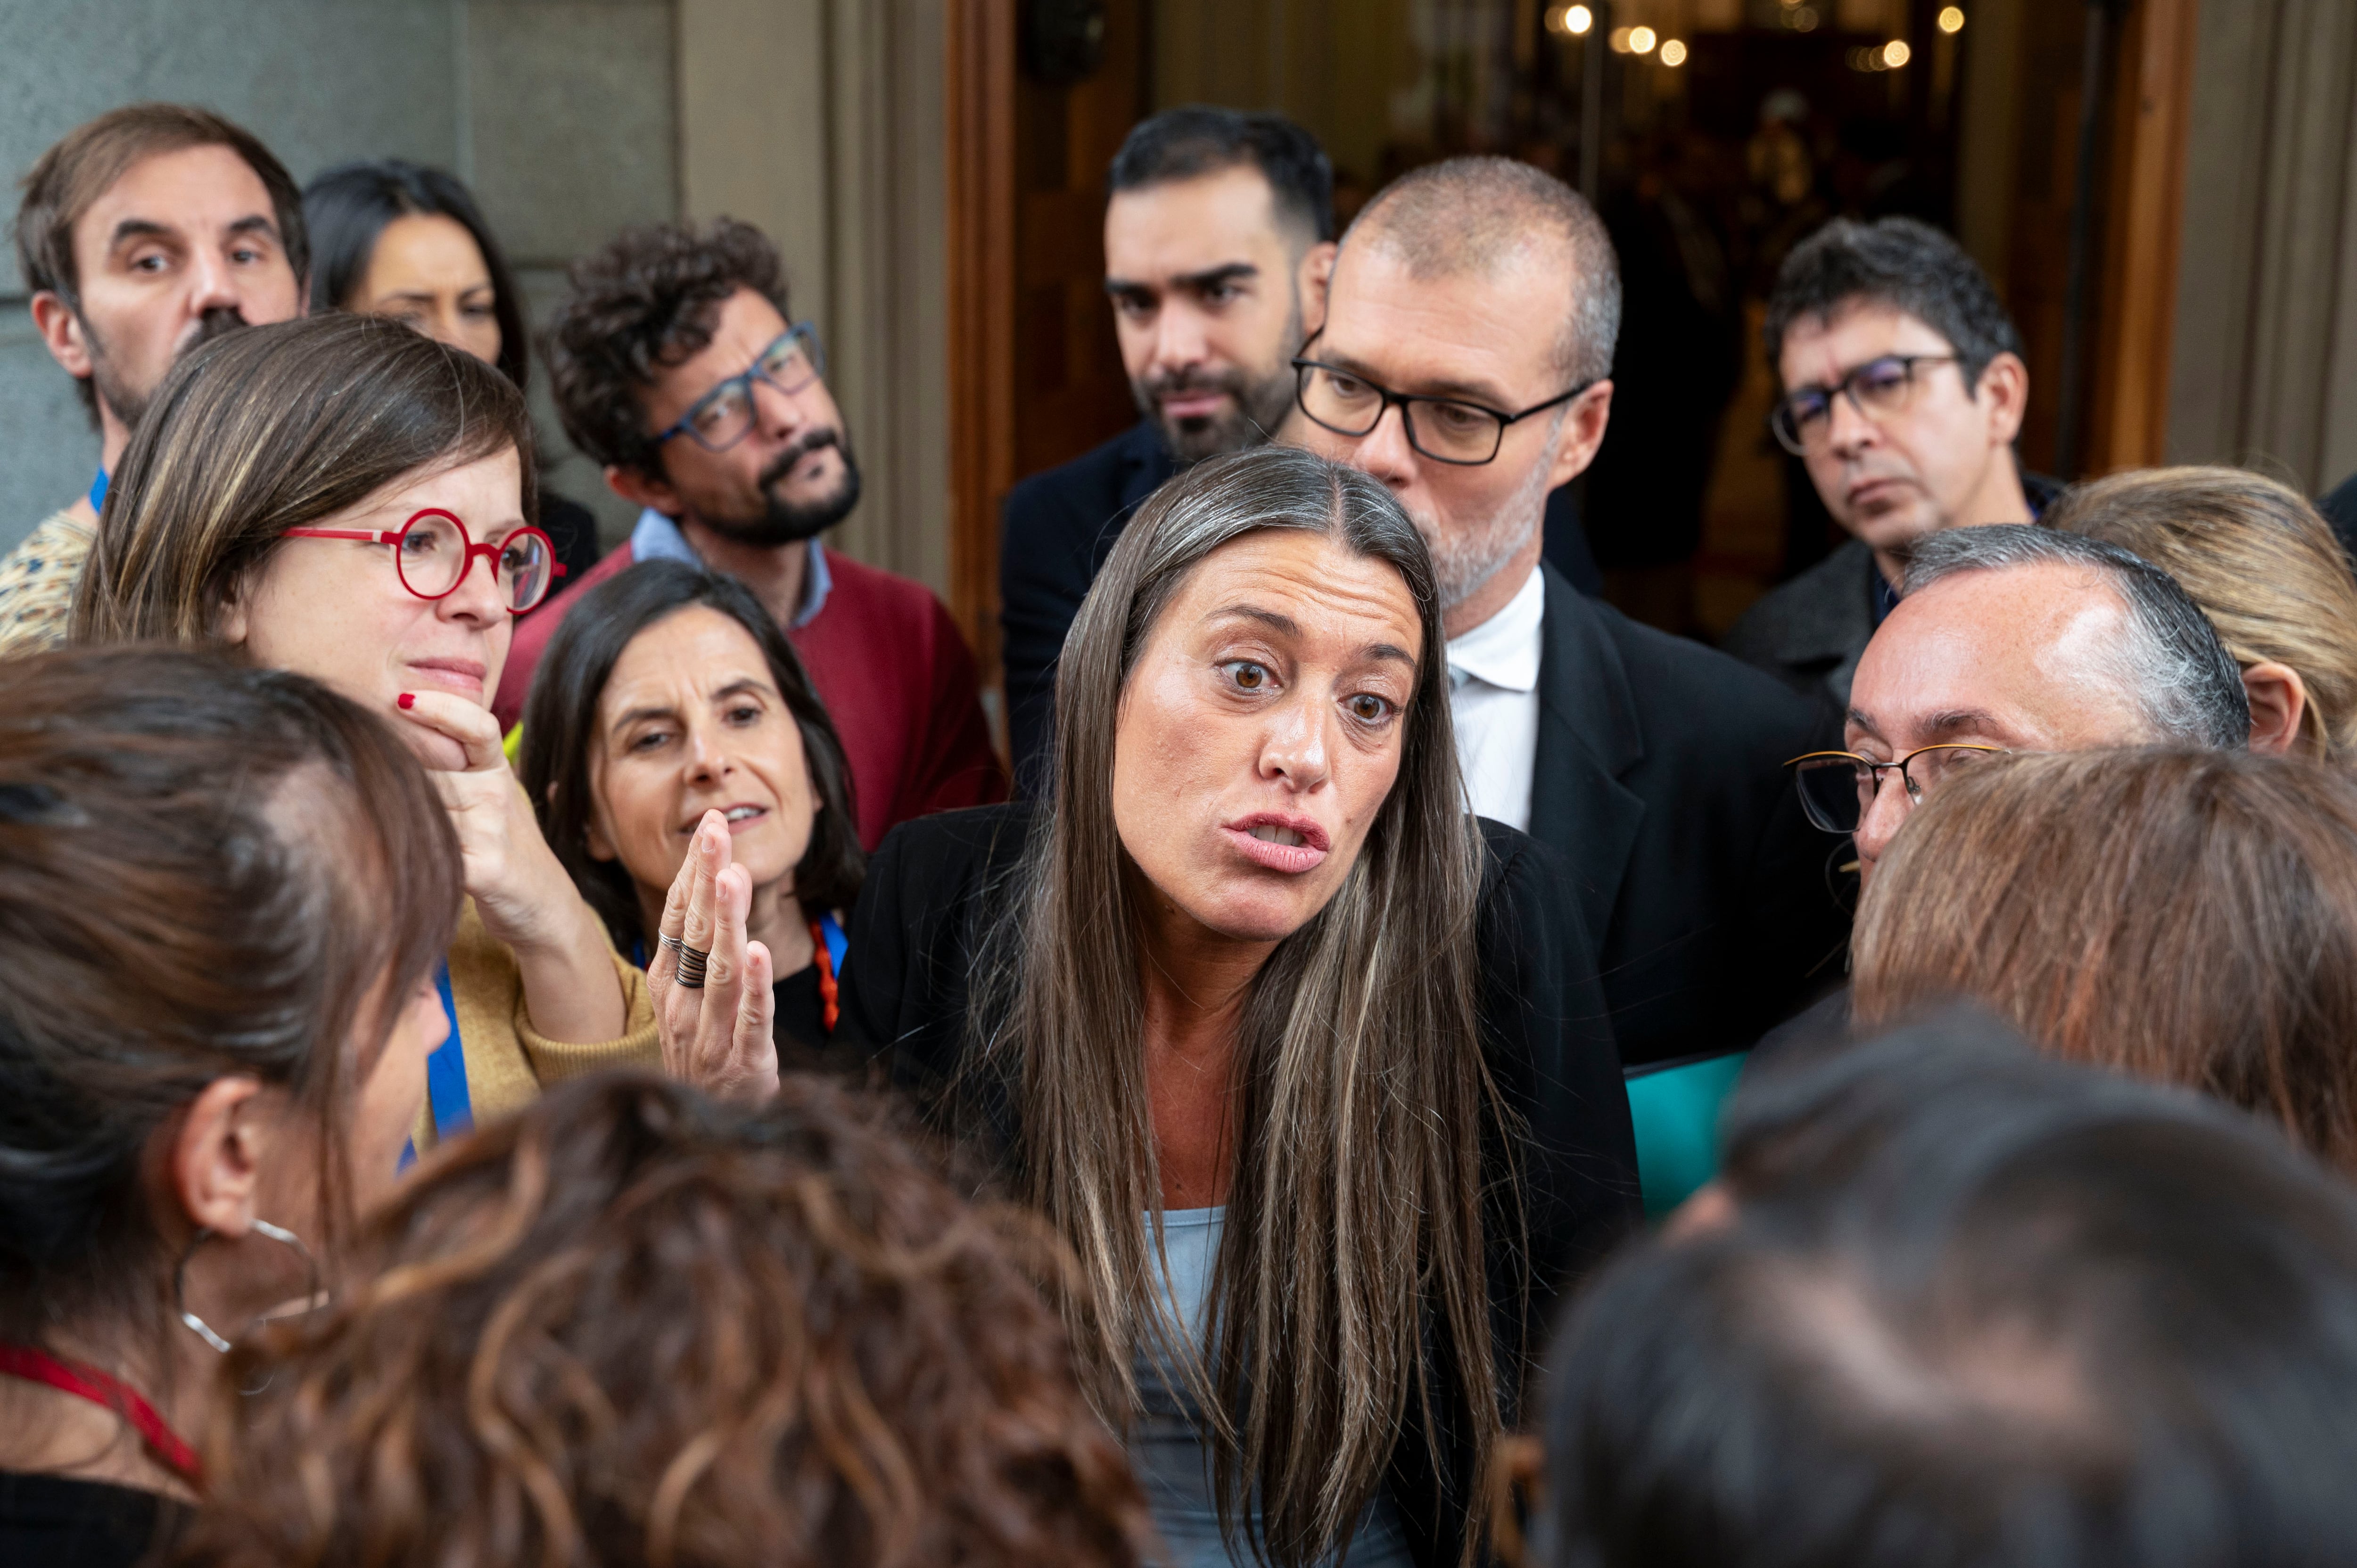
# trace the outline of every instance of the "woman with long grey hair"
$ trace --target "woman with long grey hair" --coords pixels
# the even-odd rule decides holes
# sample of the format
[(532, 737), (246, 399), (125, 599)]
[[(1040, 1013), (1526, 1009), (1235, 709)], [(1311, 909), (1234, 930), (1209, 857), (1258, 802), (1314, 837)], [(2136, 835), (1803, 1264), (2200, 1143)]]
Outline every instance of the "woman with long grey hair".
[[(1585, 934), (1544, 848), (1466, 812), (1450, 731), (1443, 639), (1426, 548), (1381, 483), (1308, 453), (1275, 446), (1199, 465), (1148, 499), (1097, 580), (1067, 642), (1058, 682), (1053, 800), (942, 814), (899, 827), (873, 859), (842, 987), (842, 1031), (889, 1049), (894, 1075), (1057, 1225), (1081, 1263), (1065, 1316), (1104, 1414), (1125, 1430), (1175, 1562), (1460, 1565), (1476, 1554), (1493, 1440), (1515, 1417), (1530, 1343), (1554, 1288), (1635, 1219), (1637, 1187), (1627, 1105)], [(736, 1009), (723, 986), (698, 999), (717, 1031)]]

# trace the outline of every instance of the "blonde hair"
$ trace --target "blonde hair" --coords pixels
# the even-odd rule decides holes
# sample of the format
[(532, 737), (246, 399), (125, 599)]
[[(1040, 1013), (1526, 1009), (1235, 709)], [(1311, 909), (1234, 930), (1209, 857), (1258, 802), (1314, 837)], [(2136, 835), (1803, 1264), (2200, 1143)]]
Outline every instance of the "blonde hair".
[(2147, 750), (2023, 756), (1975, 765), (1914, 813), (1874, 876), (1860, 907), (1854, 946), (1853, 1008), (1866, 1030), (1951, 998), (1984, 1004), (2055, 1056), (2197, 1089), (2278, 1122), (2295, 1141), (2345, 1172), (2357, 1169), (2357, 779), (2319, 761), (2238, 752)]
[(2307, 708), (2301, 722), (2301, 749), (2309, 755), (2344, 763), (2357, 757), (2357, 576), (2322, 518), (2298, 491), (2255, 472), (2223, 467), (2178, 467), (2129, 471), (2072, 488), (2044, 519), (2054, 528), (2121, 545), (2174, 576), (2204, 612), (2240, 666), (2273, 660), (2295, 670), (2307, 688)]

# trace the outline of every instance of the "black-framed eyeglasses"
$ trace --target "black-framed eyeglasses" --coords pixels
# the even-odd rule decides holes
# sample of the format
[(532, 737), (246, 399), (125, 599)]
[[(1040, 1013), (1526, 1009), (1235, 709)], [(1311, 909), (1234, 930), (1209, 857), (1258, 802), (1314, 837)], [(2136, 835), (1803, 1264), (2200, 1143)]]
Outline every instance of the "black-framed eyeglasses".
[(752, 383), (759, 381), (790, 396), (803, 391), (824, 373), (823, 353), (815, 328), (807, 322), (791, 326), (770, 344), (746, 371), (723, 381), (692, 404), (682, 417), (652, 438), (658, 446), (684, 433), (709, 451), (722, 451), (742, 441), (754, 428), (756, 409)]
[(1797, 456), (1822, 450), (1830, 438), (1833, 398), (1845, 395), (1861, 416), (1874, 421), (1903, 412), (1912, 395), (1918, 366), (1955, 362), (1955, 353), (1879, 356), (1849, 371), (1836, 386), (1806, 386), (1783, 395), (1770, 413), (1770, 427), (1780, 444)]
[(1308, 419), (1337, 434), (1359, 438), (1372, 434), (1389, 407), (1399, 407), (1408, 445), (1420, 455), (1438, 462), (1465, 466), (1486, 465), (1497, 456), (1507, 426), (1575, 399), (1597, 383), (1593, 377), (1550, 399), (1512, 414), (1459, 399), (1395, 392), (1356, 373), (1304, 357), (1291, 360), (1297, 375), (1297, 403)]
[(1878, 795), (1886, 774), (1899, 773), (1910, 806), (1919, 805), (1964, 768), (1992, 757), (2012, 755), (2005, 748), (1975, 744), (1949, 743), (1921, 747), (1891, 761), (1877, 761), (1845, 750), (1811, 753), (1788, 760), (1785, 766), (1792, 770), (1805, 814), (1813, 825), (1829, 832), (1846, 835), (1855, 832)]

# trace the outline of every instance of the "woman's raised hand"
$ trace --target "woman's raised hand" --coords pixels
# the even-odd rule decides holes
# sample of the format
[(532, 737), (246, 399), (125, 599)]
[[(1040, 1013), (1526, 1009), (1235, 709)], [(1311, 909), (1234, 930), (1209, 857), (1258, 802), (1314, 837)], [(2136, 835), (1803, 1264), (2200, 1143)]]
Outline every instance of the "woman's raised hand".
[(489, 933), (508, 947), (516, 958), (523, 983), (527, 1013), (534, 1028), (552, 1039), (586, 1044), (620, 1037), (628, 1027), (627, 1004), (602, 927), (544, 840), (527, 800), (506, 762), (497, 721), (487, 708), (450, 693), (423, 692), (404, 695), (398, 707), (401, 719), (456, 743), (464, 755), (464, 767), (456, 770), (430, 759), (447, 748), (429, 748), (427, 766), (459, 840), (465, 885)]
[[(753, 889), (748, 870), (732, 863), (732, 841), (722, 813), (710, 810), (694, 832), (688, 854), (668, 893), (661, 923), (659, 946), (648, 964), (666, 1072), (719, 1097), (759, 1102), (775, 1093), (779, 1081), (779, 1060), (774, 1040), (771, 956), (764, 944), (747, 937)], [(702, 984), (693, 984), (700, 963)]]

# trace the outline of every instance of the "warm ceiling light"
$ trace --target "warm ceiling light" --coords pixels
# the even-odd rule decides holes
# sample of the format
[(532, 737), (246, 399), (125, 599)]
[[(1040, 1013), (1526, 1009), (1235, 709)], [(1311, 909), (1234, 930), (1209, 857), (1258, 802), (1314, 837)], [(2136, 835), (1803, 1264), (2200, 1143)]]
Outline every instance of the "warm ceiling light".
[(1657, 41), (1657, 35), (1650, 27), (1637, 26), (1631, 30), (1629, 43), (1631, 53), (1644, 54), (1652, 50)]
[(1664, 41), (1661, 44), (1659, 58), (1662, 64), (1666, 67), (1675, 68), (1683, 65), (1687, 58), (1687, 48), (1682, 40), (1672, 38)]
[(1965, 22), (1965, 15), (1959, 5), (1950, 5), (1943, 7), (1938, 14), (1936, 25), (1942, 33), (1953, 35), (1962, 30)]
[(1568, 33), (1577, 36), (1585, 36), (1591, 28), (1594, 22), (1594, 14), (1588, 6), (1584, 5), (1571, 5), (1564, 11), (1564, 27)]
[(1894, 39), (1883, 46), (1881, 52), (1882, 62), (1887, 68), (1895, 69), (1904, 67), (1911, 57), (1911, 51), (1905, 40)]
[(1609, 46), (1614, 52), (1626, 53), (1631, 52), (1631, 27), (1624, 26), (1611, 29), (1608, 38)]

